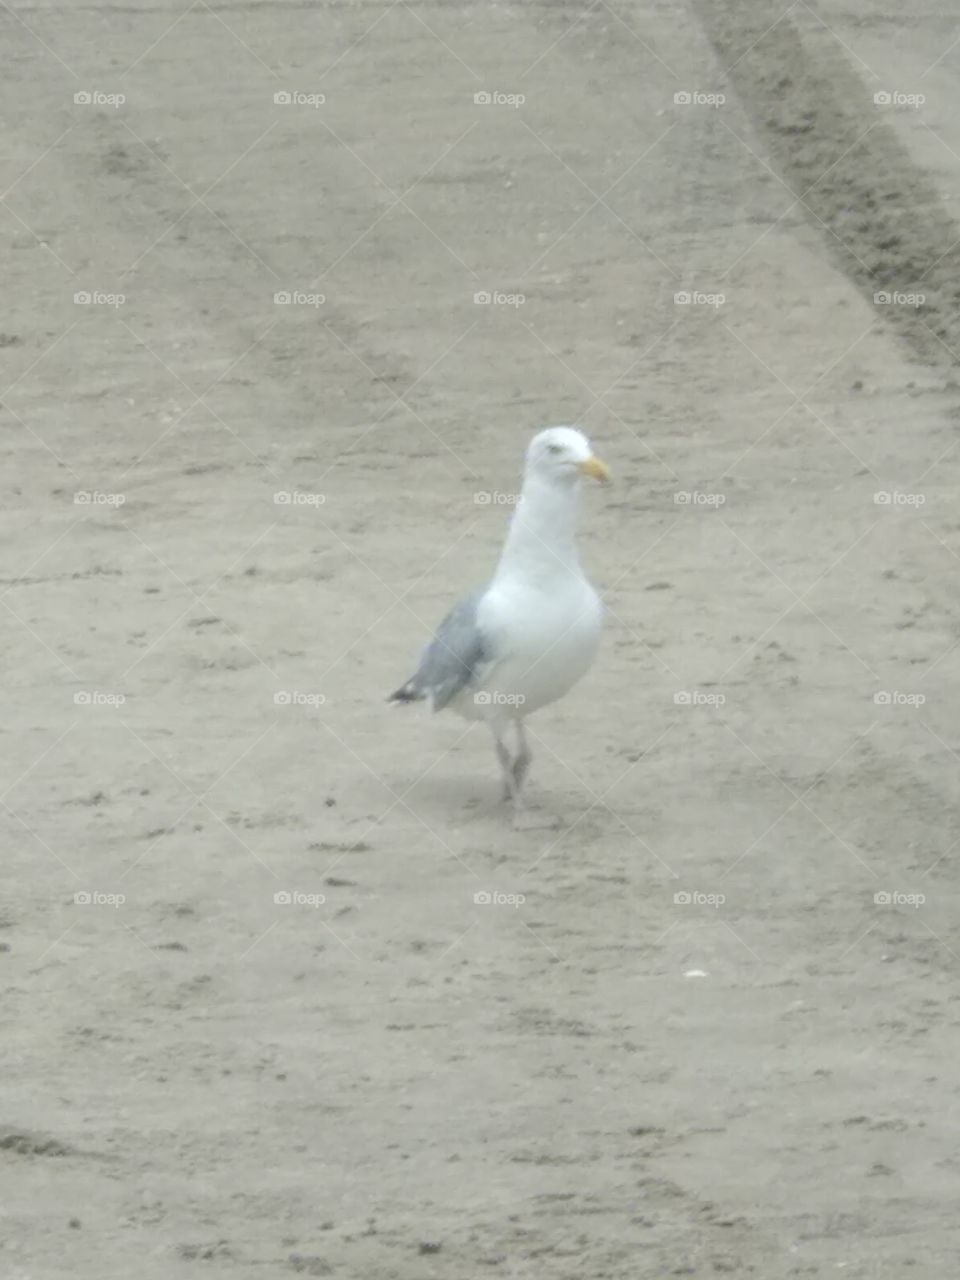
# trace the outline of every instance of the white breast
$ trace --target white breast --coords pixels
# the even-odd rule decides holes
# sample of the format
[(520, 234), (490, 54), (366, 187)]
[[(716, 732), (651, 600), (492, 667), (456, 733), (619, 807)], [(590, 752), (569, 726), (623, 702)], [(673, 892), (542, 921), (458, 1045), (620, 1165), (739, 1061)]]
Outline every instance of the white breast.
[(563, 696), (588, 670), (596, 654), (602, 625), (602, 606), (594, 589), (580, 575), (564, 579), (562, 592), (556, 589), (532, 591), (529, 583), (496, 582), (480, 603), (477, 620), (497, 658), (482, 676), (478, 692), (489, 697), (472, 700), (483, 717), (499, 707), (505, 715), (524, 716)]

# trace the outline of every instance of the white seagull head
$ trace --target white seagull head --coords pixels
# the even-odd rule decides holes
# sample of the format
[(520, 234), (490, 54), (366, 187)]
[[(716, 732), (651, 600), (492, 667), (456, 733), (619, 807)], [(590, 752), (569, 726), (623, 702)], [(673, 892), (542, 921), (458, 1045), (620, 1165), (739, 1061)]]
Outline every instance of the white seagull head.
[(553, 483), (572, 483), (584, 475), (603, 482), (609, 480), (609, 471), (606, 465), (594, 455), (590, 442), (584, 434), (575, 428), (564, 426), (557, 426), (540, 431), (532, 440), (528, 448), (526, 458), (526, 473)]

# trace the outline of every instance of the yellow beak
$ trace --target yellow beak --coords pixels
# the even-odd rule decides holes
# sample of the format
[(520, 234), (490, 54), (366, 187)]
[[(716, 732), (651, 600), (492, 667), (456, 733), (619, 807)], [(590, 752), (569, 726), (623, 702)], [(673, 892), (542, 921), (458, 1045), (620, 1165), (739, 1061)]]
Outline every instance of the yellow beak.
[(602, 483), (607, 483), (610, 479), (610, 471), (606, 464), (594, 456), (584, 461), (579, 464), (579, 469), (582, 474), (597, 480)]

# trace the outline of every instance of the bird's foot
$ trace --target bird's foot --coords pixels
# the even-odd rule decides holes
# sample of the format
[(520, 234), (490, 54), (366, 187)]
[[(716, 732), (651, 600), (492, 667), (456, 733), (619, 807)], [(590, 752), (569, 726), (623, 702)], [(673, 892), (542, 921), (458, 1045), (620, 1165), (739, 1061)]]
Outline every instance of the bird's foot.
[(512, 823), (513, 830), (521, 832), (547, 830), (556, 831), (564, 828), (564, 822), (556, 816), (550, 817), (531, 814), (529, 810), (515, 807), (513, 812)]

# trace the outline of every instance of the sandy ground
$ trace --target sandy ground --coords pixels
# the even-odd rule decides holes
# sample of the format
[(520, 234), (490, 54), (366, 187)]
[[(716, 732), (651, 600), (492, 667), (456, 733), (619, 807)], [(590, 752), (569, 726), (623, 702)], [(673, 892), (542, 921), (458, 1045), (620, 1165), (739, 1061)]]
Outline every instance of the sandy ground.
[[(951, 1273), (957, 1252), (958, 688), (960, 550), (956, 284), (960, 44), (945, 18), (742, 0), (601, 4), (12, 3), (3, 7), (2, 522), (4, 846), (0, 1272), (6, 1280), (331, 1276), (386, 1280), (699, 1276), (937, 1278)], [(610, 607), (604, 653), (585, 683), (534, 721), (536, 830), (511, 831), (483, 731), (383, 704), (456, 594), (491, 572), (529, 433), (555, 422), (582, 422), (618, 479), (584, 504), (583, 554)], [(876, 106), (875, 91), (925, 92), (927, 104)], [(874, 303), (878, 290), (926, 299)]]

